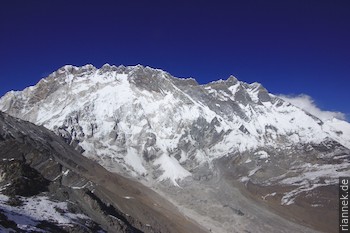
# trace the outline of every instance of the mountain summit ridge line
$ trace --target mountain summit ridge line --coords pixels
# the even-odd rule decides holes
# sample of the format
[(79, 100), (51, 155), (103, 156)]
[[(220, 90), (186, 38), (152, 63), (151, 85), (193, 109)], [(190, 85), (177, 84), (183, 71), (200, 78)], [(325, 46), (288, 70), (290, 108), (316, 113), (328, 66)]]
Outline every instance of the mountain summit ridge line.
[[(273, 226), (274, 232), (300, 232), (300, 225), (327, 232), (335, 226), (319, 219), (336, 219), (337, 214), (335, 194), (339, 176), (347, 176), (350, 171), (350, 123), (337, 119), (322, 120), (269, 92), (259, 83), (248, 84), (233, 77), (200, 85), (194, 78), (185, 79), (177, 78), (162, 70), (141, 66), (112, 66), (107, 64), (98, 69), (91, 65), (79, 67), (67, 65), (54, 72), (34, 85), (21, 91), (11, 92), (0, 98), (0, 111), (45, 127), (53, 131), (86, 157), (97, 162), (109, 171), (138, 180), (170, 199), (198, 222), (208, 228), (215, 228), (219, 232), (239, 232), (245, 230), (253, 232), (271, 232), (270, 226), (264, 223), (278, 217), (268, 211), (276, 212), (287, 220)], [(249, 197), (265, 206), (261, 210), (264, 215), (254, 212), (256, 208), (244, 195)], [(222, 213), (220, 206), (227, 207), (231, 203), (228, 211)], [(228, 225), (223, 224), (228, 220), (238, 224)], [(245, 212), (255, 220), (245, 218)], [(218, 209), (212, 213), (210, 206)], [(220, 212), (220, 218), (215, 214)]]
[[(96, 136), (105, 142), (109, 141), (106, 146), (114, 145), (116, 157), (125, 161), (125, 168), (144, 176), (149, 169), (144, 168), (149, 159), (154, 167), (160, 165), (160, 170), (166, 172), (155, 178), (162, 180), (170, 178), (175, 185), (177, 180), (190, 175), (189, 171), (199, 164), (208, 163), (214, 159), (238, 151), (242, 152), (268, 146), (273, 148), (286, 147), (288, 143), (295, 144), (299, 143), (320, 142), (329, 137), (350, 148), (350, 125), (337, 119), (324, 122), (270, 93), (259, 83), (246, 84), (231, 76), (226, 80), (220, 80), (200, 85), (193, 79), (178, 79), (161, 70), (139, 65), (133, 66), (111, 66), (106, 64), (99, 69), (89, 64), (81, 67), (67, 65), (54, 72), (34, 86), (27, 88), (22, 92), (10, 92), (0, 99), (0, 110), (37, 124), (43, 125), (64, 137), (71, 143), (81, 146), (87, 156), (97, 154), (101, 157), (112, 153), (97, 153), (90, 145), (98, 142), (92, 140)], [(208, 133), (200, 132), (199, 128), (208, 128)], [(135, 151), (143, 156), (139, 158), (135, 156)], [(349, 131), (342, 132), (339, 125)], [(140, 117), (138, 121), (134, 122), (135, 115)], [(175, 171), (174, 173), (167, 172), (169, 168)]]

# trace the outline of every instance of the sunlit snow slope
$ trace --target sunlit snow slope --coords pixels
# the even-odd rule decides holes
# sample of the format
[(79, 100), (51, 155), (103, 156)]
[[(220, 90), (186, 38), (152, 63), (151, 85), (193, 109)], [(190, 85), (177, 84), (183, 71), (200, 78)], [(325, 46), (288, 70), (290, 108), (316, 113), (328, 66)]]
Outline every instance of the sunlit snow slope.
[(62, 136), (86, 156), (96, 160), (111, 171), (123, 172), (147, 179), (163, 180), (170, 179), (175, 185), (177, 180), (191, 175), (193, 170), (200, 165), (209, 164), (215, 159), (239, 152), (256, 151), (262, 148), (286, 149), (298, 144), (319, 144), (325, 141), (333, 140), (350, 149), (350, 124), (336, 119), (324, 123), (319, 119), (269, 93), (263, 86), (257, 83), (248, 84), (239, 81), (234, 77), (200, 86), (194, 79), (178, 79), (161, 70), (139, 65), (127, 67), (122, 66), (116, 67), (107, 64), (98, 69), (91, 65), (76, 67), (68, 65), (63, 67), (41, 80), (37, 84), (22, 91), (11, 91), (0, 99), (0, 110), (15, 116), (49, 128)]

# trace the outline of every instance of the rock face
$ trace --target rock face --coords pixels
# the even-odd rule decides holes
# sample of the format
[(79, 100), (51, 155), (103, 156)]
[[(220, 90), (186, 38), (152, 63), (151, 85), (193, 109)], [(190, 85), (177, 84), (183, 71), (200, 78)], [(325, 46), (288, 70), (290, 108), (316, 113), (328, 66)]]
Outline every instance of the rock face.
[[(219, 181), (225, 180), (235, 187), (240, 187), (243, 193), (264, 204), (286, 217), (319, 230), (328, 231), (336, 226), (326, 224), (318, 219), (336, 219), (337, 209), (335, 191), (339, 176), (350, 174), (349, 156), (350, 140), (350, 124), (336, 119), (322, 121), (316, 117), (271, 94), (259, 83), (246, 84), (233, 77), (200, 86), (194, 79), (178, 79), (163, 71), (138, 65), (129, 67), (105, 65), (99, 69), (89, 65), (81, 67), (65, 66), (43, 79), (37, 84), (22, 91), (10, 92), (0, 99), (0, 109), (11, 115), (51, 129), (79, 152), (113, 172), (136, 178), (150, 185), (159, 186), (165, 185), (164, 195), (173, 196), (172, 187), (167, 186), (167, 181), (176, 186), (181, 185), (184, 189), (189, 183), (201, 186), (206, 182), (210, 184), (219, 177)], [(174, 196), (174, 200), (203, 214), (203, 203), (189, 204), (179, 196)], [(303, 222), (301, 213), (316, 216)], [(328, 209), (330, 214), (323, 216), (313, 214)], [(218, 201), (226, 205), (230, 200), (228, 196)], [(223, 219), (217, 218), (215, 224), (222, 226)], [(229, 227), (221, 230), (232, 231)]]
[[(134, 182), (110, 173), (96, 163), (89, 160), (81, 155), (67, 144), (58, 136), (46, 129), (12, 117), (0, 111), (0, 232), (7, 232), (107, 232), (176, 232), (203, 231), (180, 215), (176, 209), (153, 192)], [(152, 204), (159, 203), (159, 207)]]

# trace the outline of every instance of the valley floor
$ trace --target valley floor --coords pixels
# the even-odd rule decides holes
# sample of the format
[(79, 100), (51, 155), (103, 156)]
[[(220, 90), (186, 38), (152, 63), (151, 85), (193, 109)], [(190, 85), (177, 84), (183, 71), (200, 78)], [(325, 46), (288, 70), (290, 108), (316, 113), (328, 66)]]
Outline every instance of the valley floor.
[(229, 181), (222, 178), (223, 179), (214, 179), (207, 181), (199, 181), (187, 179), (181, 183), (181, 187), (170, 186), (164, 183), (159, 185), (155, 185), (153, 189), (169, 200), (186, 216), (196, 221), (210, 232), (223, 233), (223, 232), (232, 233), (250, 232), (293, 233), (297, 232), (312, 233), (317, 233), (318, 231), (305, 227), (281, 217), (262, 204), (251, 199), (242, 194), (240, 190), (232, 185)]

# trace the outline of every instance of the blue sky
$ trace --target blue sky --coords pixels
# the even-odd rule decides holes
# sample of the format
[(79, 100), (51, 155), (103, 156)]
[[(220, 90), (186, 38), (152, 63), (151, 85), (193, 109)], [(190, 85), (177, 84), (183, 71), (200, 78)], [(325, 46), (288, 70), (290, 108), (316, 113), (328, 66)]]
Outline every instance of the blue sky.
[(178, 77), (195, 77), (200, 84), (219, 79), (225, 79), (232, 74), (240, 80), (248, 82), (260, 82), (271, 92), (276, 94), (293, 95), (304, 94), (312, 97), (314, 101), (321, 109), (345, 113), (350, 120), (350, 76), (350, 0), (282, 0), (203, 1), (136, 1), (89, 1), (5, 0), (0, 2), (0, 75), (1, 81), (0, 96), (10, 90), (20, 90), (46, 76), (65, 64), (82, 65), (89, 63), (99, 67), (105, 63), (131, 65), (140, 64), (163, 69)]

